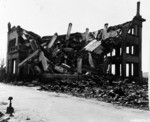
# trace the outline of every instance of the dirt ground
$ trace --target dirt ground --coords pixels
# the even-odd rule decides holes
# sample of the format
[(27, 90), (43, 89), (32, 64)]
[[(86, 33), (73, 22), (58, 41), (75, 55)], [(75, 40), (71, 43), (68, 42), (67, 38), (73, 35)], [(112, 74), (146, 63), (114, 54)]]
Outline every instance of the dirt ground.
[[(16, 86), (0, 83), (0, 122), (150, 122), (150, 112), (148, 111), (133, 109), (129, 108), (125, 108), (107, 103), (102, 102), (94, 100), (95, 99), (90, 100), (82, 98), (72, 97), (74, 96), (59, 93), (42, 91), (37, 90), (38, 88), (39, 87), (34, 87)], [(6, 113), (6, 110), (9, 105), (8, 97), (9, 97), (12, 96), (13, 98), (12, 102), (12, 106), (14, 109), (13, 117)]]

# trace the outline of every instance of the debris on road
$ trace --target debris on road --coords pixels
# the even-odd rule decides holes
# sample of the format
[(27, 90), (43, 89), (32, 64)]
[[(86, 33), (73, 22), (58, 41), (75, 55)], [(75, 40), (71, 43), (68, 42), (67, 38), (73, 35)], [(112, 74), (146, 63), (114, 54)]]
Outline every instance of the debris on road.
[(72, 23), (69, 23), (67, 33), (63, 35), (59, 35), (56, 31), (53, 35), (47, 36), (42, 36), (42, 37), (35, 33), (24, 29), (19, 26), (15, 27), (11, 27), (10, 22), (8, 25), (8, 42), (7, 63), (7, 67), (6, 69), (8, 77), (7, 81), (11, 80), (16, 82), (12, 84), (19, 85), (25, 85), (30, 87), (37, 86), (41, 86), (41, 90), (45, 90), (57, 92), (61, 92), (74, 95), (75, 96), (89, 98), (96, 98), (96, 99), (127, 106), (133, 106), (141, 108), (146, 108), (148, 105), (147, 81), (142, 80), (142, 54), (141, 56), (142, 48), (142, 23), (145, 21), (140, 14), (139, 11), (140, 1), (137, 4), (137, 13), (135, 17), (130, 21), (120, 24), (113, 26), (108, 26), (108, 23), (104, 24), (104, 28), (99, 30), (90, 32), (88, 28), (85, 29), (85, 32), (81, 32), (71, 33)]
[(110, 82), (106, 82), (106, 79), (102, 78), (100, 78), (98, 83), (95, 81), (91, 79), (87, 80), (88, 81), (83, 80), (79, 81), (65, 80), (57, 80), (50, 83), (41, 85), (41, 88), (38, 90), (44, 90), (48, 91), (55, 92), (70, 94), (74, 96), (88, 98), (94, 98), (101, 101), (105, 101), (111, 103), (118, 104), (122, 106), (126, 106), (134, 108), (144, 109), (147, 110), (148, 108), (148, 89), (147, 85), (140, 85), (136, 84), (133, 82), (125, 82), (128, 80), (120, 81), (122, 80), (114, 81), (110, 84), (108, 83)]

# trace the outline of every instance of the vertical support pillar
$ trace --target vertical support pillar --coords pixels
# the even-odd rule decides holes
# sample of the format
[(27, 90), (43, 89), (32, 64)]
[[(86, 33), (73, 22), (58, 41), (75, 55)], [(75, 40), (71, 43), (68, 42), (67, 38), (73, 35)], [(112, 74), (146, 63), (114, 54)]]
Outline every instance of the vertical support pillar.
[(8, 66), (7, 67), (8, 71), (7, 74), (11, 75), (13, 71), (13, 62), (10, 58), (8, 61)]
[(132, 75), (132, 66), (130, 62), (129, 64), (129, 77), (133, 76)]
[(20, 70), (18, 66), (19, 62), (19, 59), (16, 59), (16, 75), (20, 76), (18, 75), (20, 75)]
[(140, 2), (137, 2), (137, 13), (133, 20), (134, 26), (135, 26), (138, 39), (139, 42), (137, 46), (135, 46), (135, 50), (134, 48), (135, 54), (138, 58), (138, 63), (134, 64), (134, 73), (137, 77), (138, 75), (139, 81), (141, 81), (142, 75), (142, 22), (143, 22), (146, 20), (142, 18), (140, 14)]
[[(112, 74), (112, 62), (110, 61), (109, 65), (110, 67), (110, 71), (109, 69), (110, 72), (108, 73)], [(110, 52), (110, 59), (112, 59), (112, 52)]]
[(77, 61), (77, 72), (78, 74), (82, 74), (82, 58), (78, 58)]
[(122, 78), (125, 79), (126, 77), (126, 36), (127, 32), (126, 28), (124, 28), (123, 33), (122, 47)]
[(119, 76), (120, 76), (120, 63), (117, 63), (116, 66), (116, 75)]
[(137, 2), (137, 11), (136, 16), (140, 16), (140, 2)]
[(16, 60), (14, 59), (12, 59), (12, 74), (15, 75), (16, 75)]
[(142, 74), (142, 24), (138, 29), (139, 33), (138, 31), (139, 38), (139, 42), (138, 49), (139, 50), (138, 54), (139, 66), (138, 65), (139, 69), (138, 72), (140, 79), (141, 82)]
[(132, 46), (129, 46), (129, 55), (132, 55)]
[(11, 30), (11, 23), (8, 23), (8, 27), (7, 38), (7, 47), (6, 60), (6, 73), (9, 74), (9, 34)]
[(10, 62), (10, 75), (14, 74), (13, 73), (13, 59), (11, 59)]
[(68, 40), (70, 36), (70, 34), (72, 27), (72, 23), (69, 23), (67, 32), (66, 36), (66, 40)]
[[(129, 77), (133, 76), (132, 75), (132, 66), (130, 62), (129, 64)], [(129, 55), (132, 55), (132, 46), (130, 44), (129, 49)]]
[(86, 44), (88, 42), (89, 34), (89, 30), (90, 29), (86, 28), (85, 36)]
[[(119, 76), (120, 76), (120, 62), (118, 62), (114, 65), (117, 65), (115, 66), (116, 68), (116, 75)], [(117, 47), (116, 50), (116, 56), (119, 57), (120, 57), (120, 47)]]

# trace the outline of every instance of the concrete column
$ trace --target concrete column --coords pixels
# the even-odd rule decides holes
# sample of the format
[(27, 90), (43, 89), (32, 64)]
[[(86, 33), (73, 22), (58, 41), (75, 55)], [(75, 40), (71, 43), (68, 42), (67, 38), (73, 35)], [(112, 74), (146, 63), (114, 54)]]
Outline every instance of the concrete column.
[[(121, 73), (120, 68), (120, 63), (119, 61), (116, 65), (116, 75), (120, 76), (120, 71)], [(119, 57), (120, 57), (120, 47), (116, 48), (116, 56)]]
[(126, 77), (126, 40), (127, 42), (126, 38), (127, 30), (125, 29), (123, 30), (123, 34), (122, 47), (122, 56), (121, 54), (122, 58), (122, 78), (125, 79)]
[(140, 2), (137, 2), (137, 12), (136, 16), (140, 16)]
[(139, 27), (138, 28), (139, 42), (138, 48), (139, 52), (138, 53), (139, 67), (138, 74), (141, 80), (142, 76), (142, 26), (141, 26)]
[(132, 75), (132, 66), (130, 62), (129, 64), (129, 77), (133, 76)]

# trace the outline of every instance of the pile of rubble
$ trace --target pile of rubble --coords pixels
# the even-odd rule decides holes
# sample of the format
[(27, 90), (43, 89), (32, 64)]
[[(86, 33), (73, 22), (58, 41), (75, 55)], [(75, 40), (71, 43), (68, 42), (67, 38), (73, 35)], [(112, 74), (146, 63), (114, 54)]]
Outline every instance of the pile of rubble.
[[(52, 79), (45, 85), (41, 85), (41, 90), (45, 90), (57, 92), (70, 94), (75, 96), (89, 98), (95, 98), (95, 99), (118, 104), (126, 106), (148, 109), (148, 100), (147, 85), (138, 85), (133, 82), (129, 82), (128, 80), (109, 80), (105, 77), (109, 71), (108, 65), (110, 64), (109, 59), (106, 55), (111, 52), (114, 48), (120, 44), (123, 37), (124, 30), (128, 30), (132, 25), (132, 21), (126, 23), (108, 28), (108, 24), (105, 24), (104, 29), (99, 30), (94, 32), (89, 32), (89, 29), (86, 29), (85, 33), (70, 33), (73, 24), (69, 23), (68, 30), (66, 35), (59, 35), (56, 33), (52, 36), (47, 36), (41, 37), (38, 35), (20, 28), (20, 32), (21, 46), (20, 51), (25, 49), (27, 53), (25, 58), (23, 58), (19, 64), (20, 71), (28, 71), (29, 74), (35, 74), (40, 76), (42, 74), (51, 74), (53, 77), (57, 75), (56, 79)], [(86, 79), (78, 80), (73, 80), (69, 79), (65, 80), (61, 78), (59, 80), (58, 76), (63, 77), (70, 77), (75, 76), (79, 77), (80, 74), (87, 76), (90, 76)], [(23, 82), (17, 82), (21, 85), (23, 84), (32, 86), (37, 83), (35, 82), (31, 84)]]
[(30, 81), (21, 81), (11, 82), (12, 84), (21, 86), (23, 85), (27, 86), (32, 87), (38, 86), (39, 89), (37, 90), (42, 90), (52, 92), (63, 93), (79, 97), (90, 99), (95, 99), (99, 101), (104, 101), (106, 102), (128, 107), (141, 109), (148, 110), (148, 101), (149, 103), (148, 96), (148, 80), (144, 82), (147, 84), (145, 84), (139, 85), (133, 81), (129, 81), (128, 79), (123, 80), (119, 79), (119, 78), (115, 80), (104, 77), (94, 76), (97, 77), (93, 79), (91, 78), (84, 80), (74, 80), (68, 79), (64, 80), (60, 79), (54, 79), (50, 81), (45, 81), (33, 80), (32, 82)]
[(64, 80), (57, 80), (47, 84), (41, 86), (40, 90), (46, 90), (54, 92), (70, 94), (74, 96), (88, 98), (94, 98), (100, 101), (103, 101), (111, 103), (118, 104), (122, 106), (127, 106), (129, 107), (143, 109), (148, 110), (148, 86), (146, 85), (138, 85), (134, 83), (136, 82), (129, 82), (129, 80), (123, 80), (125, 81), (119, 80), (118, 80), (110, 82), (111, 81), (106, 79), (102, 77), (100, 77), (97, 83), (95, 80), (90, 79), (86, 81), (84, 80), (80, 81)]
[(29, 74), (40, 74), (44, 73), (57, 74), (57, 73), (62, 74), (86, 74), (90, 73), (95, 74), (106, 74), (108, 69), (109, 58), (104, 58), (105, 55), (109, 53), (114, 49), (121, 39), (122, 38), (123, 28), (128, 28), (130, 27), (132, 22), (128, 22), (123, 24), (111, 27), (108, 27), (108, 24), (105, 24), (104, 29), (99, 30), (94, 32), (89, 32), (89, 29), (86, 29), (85, 33), (70, 33), (71, 31), (72, 25), (73, 24), (69, 23), (68, 30), (66, 35), (59, 35), (56, 33), (52, 36), (45, 36), (41, 37), (38, 35), (20, 28), (20, 34), (21, 44), (22, 48), (20, 50), (26, 49), (27, 50), (26, 58), (22, 59), (18, 66), (19, 66), (22, 71), (23, 67), (26, 69), (26, 67), (29, 67)]

